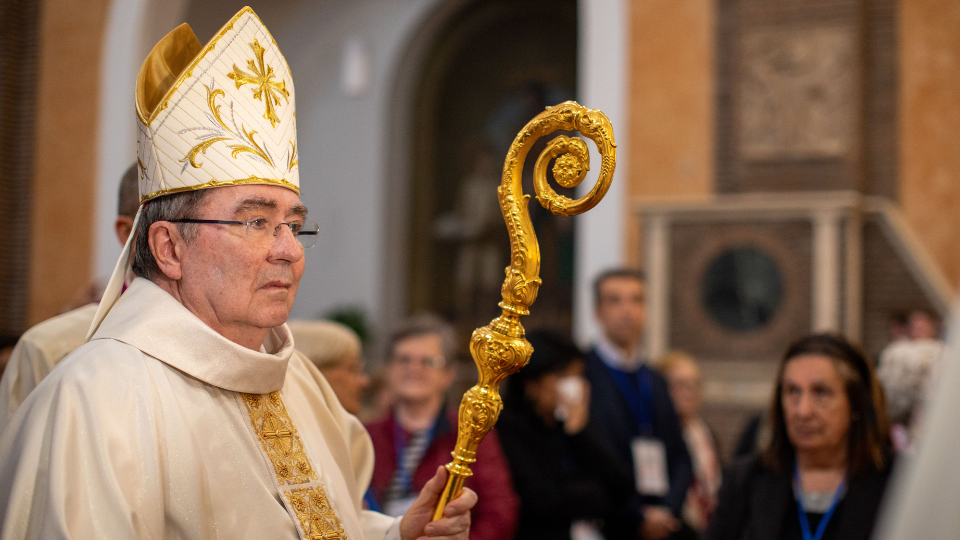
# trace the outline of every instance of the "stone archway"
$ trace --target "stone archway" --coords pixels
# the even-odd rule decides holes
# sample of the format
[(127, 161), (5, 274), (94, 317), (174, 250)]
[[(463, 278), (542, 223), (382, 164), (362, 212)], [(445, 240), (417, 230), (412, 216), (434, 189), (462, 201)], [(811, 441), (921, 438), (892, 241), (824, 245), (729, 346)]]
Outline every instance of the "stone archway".
[[(513, 2), (489, 0), (470, 3), (448, 18), (425, 55), (416, 88), (411, 130), (409, 211), (406, 267), (409, 278), (406, 303), (410, 311), (431, 310), (453, 321), (463, 335), (490, 320), (497, 312), (504, 267), (508, 264), (508, 239), (495, 196), (504, 157), (518, 130), (546, 106), (576, 97), (577, 7), (575, 0), (560, 2)], [(527, 326), (547, 326), (569, 333), (572, 323), (573, 253), (573, 220), (553, 217), (533, 202), (531, 211), (541, 248), (543, 286)]]

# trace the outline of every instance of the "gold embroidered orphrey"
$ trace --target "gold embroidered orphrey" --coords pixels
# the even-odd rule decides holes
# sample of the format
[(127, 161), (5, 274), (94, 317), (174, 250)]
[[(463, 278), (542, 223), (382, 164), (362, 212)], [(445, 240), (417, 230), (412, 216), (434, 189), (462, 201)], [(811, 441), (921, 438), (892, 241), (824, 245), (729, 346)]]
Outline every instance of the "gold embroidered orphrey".
[(252, 74), (245, 72), (233, 64), (233, 71), (227, 74), (228, 78), (234, 80), (238, 89), (247, 84), (255, 85), (253, 92), (253, 97), (264, 102), (266, 110), (264, 116), (275, 129), (280, 120), (275, 111), (275, 107), (280, 105), (280, 96), (289, 104), (289, 95), (285, 81), (276, 82), (272, 80), (274, 76), (274, 68), (264, 63), (264, 55), (265, 49), (260, 45), (258, 40), (254, 39), (250, 46), (254, 51), (255, 59), (247, 61), (248, 68), (254, 73)]
[(289, 495), (289, 500), (295, 511), (298, 519), (309, 540), (346, 540), (346, 535), (340, 522), (330, 505), (326, 494), (322, 487), (307, 488), (307, 487), (292, 489)]
[(285, 408), (279, 392), (274, 392), (265, 395), (245, 394), (241, 395), (247, 408), (252, 426), (258, 437), (263, 448), (274, 467), (279, 483), (284, 485), (297, 484), (304, 484), (318, 479), (316, 472), (310, 463), (296, 429)]
[(551, 140), (536, 161), (533, 178), (537, 201), (555, 215), (572, 216), (587, 211), (598, 203), (608, 190), (614, 173), (616, 158), (612, 126), (604, 114), (569, 101), (546, 109), (527, 124), (516, 137), (506, 157), (498, 197), (510, 238), (511, 260), (502, 289), (501, 315), (485, 326), (475, 330), (470, 340), (470, 351), (479, 371), (479, 382), (464, 394), (459, 410), (457, 443), (452, 453), (453, 461), (445, 465), (450, 474), (432, 517), (439, 520), (447, 503), (458, 496), (467, 477), (471, 476), (470, 464), (476, 462), (476, 451), (481, 441), (495, 425), (503, 406), (498, 387), (504, 379), (527, 364), (532, 350), (519, 319), (536, 299), (539, 286), (540, 253), (527, 206), (530, 197), (522, 193), (522, 171), (527, 154), (537, 140), (558, 130), (579, 132), (596, 143), (602, 159), (599, 178), (589, 193), (575, 201), (557, 194), (547, 182), (547, 165), (554, 160), (553, 175), (559, 184), (567, 188), (579, 185), (589, 169), (589, 155), (586, 143), (581, 138), (560, 136)]
[[(318, 476), (306, 454), (301, 440), (279, 393), (275, 391), (265, 395), (251, 394), (241, 394), (253, 428), (263, 449), (273, 465), (278, 482), (283, 486), (306, 484), (318, 481)], [(310, 485), (280, 490), (295, 513), (306, 540), (348, 540), (342, 524), (330, 503), (323, 486)]]

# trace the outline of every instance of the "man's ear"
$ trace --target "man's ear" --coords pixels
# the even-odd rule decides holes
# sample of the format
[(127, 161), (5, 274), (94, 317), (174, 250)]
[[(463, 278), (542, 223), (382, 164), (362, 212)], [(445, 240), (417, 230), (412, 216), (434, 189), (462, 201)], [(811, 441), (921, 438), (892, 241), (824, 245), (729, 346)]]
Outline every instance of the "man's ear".
[(150, 249), (159, 268), (166, 277), (172, 280), (178, 280), (182, 278), (181, 255), (184, 242), (176, 225), (166, 221), (158, 221), (151, 225), (148, 232), (148, 241)]

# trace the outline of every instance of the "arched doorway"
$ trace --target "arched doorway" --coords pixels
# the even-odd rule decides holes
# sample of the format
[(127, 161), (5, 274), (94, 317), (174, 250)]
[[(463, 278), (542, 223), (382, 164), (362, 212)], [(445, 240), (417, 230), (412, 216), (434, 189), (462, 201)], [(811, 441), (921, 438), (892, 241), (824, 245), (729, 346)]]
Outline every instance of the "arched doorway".
[[(426, 56), (423, 71), (416, 88), (411, 147), (411, 170), (407, 306), (410, 311), (431, 310), (453, 321), (463, 336), (495, 317), (509, 252), (508, 239), (496, 198), (504, 157), (517, 132), (546, 106), (574, 98), (576, 93), (577, 25), (576, 0), (515, 2), (508, 0), (484, 0), (470, 3), (449, 19)], [(529, 205), (542, 252), (542, 286), (531, 316), (525, 320), (526, 327), (548, 327), (567, 332), (571, 331), (573, 272), (573, 220), (554, 217), (534, 202)], [(527, 168), (532, 169), (532, 159), (528, 159)]]

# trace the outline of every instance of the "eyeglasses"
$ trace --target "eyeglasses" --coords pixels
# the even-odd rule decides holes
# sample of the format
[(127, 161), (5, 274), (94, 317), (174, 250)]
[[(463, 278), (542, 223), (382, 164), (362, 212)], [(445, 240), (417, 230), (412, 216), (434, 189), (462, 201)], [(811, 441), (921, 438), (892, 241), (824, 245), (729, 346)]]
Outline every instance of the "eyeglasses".
[(272, 237), (278, 237), (281, 226), (286, 225), (304, 248), (310, 248), (316, 245), (319, 232), (319, 227), (317, 223), (307, 220), (303, 220), (288, 222), (282, 222), (273, 227), (268, 220), (261, 218), (254, 219), (247, 221), (212, 220), (201, 219), (185, 219), (168, 220), (173, 223), (240, 225), (245, 226), (246, 237), (262, 243)]
[(432, 356), (420, 356), (398, 355), (392, 357), (391, 361), (405, 367), (408, 367), (416, 363), (426, 367), (438, 370), (446, 366), (446, 360), (444, 356), (440, 355)]

